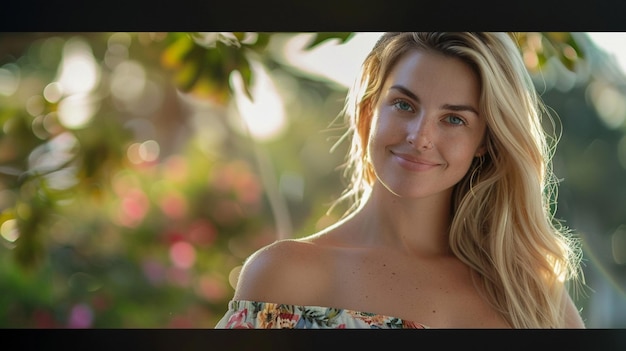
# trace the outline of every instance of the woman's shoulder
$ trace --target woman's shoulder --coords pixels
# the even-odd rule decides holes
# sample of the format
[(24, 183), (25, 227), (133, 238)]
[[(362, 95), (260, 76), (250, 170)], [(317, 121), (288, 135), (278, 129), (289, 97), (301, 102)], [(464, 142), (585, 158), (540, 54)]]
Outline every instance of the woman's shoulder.
[(309, 256), (315, 255), (319, 248), (315, 243), (310, 241), (306, 239), (283, 239), (275, 241), (259, 249), (247, 258), (244, 264), (244, 269), (259, 268), (277, 268), (292, 260), (299, 261)]
[(277, 240), (259, 249), (247, 258), (243, 268), (264, 268), (267, 266), (280, 266), (284, 266), (286, 262), (292, 262), (295, 264), (302, 262), (308, 258), (314, 259), (318, 259), (320, 255), (330, 252), (338, 244), (334, 239), (337, 235), (338, 229), (328, 229), (323, 231), (303, 237), (294, 239), (283, 239)]
[(324, 260), (321, 259), (324, 254), (324, 249), (313, 241), (306, 239), (285, 239), (276, 241), (259, 249), (246, 259), (238, 279), (234, 299), (248, 300), (290, 302), (292, 296), (302, 296), (316, 291), (325, 275)]

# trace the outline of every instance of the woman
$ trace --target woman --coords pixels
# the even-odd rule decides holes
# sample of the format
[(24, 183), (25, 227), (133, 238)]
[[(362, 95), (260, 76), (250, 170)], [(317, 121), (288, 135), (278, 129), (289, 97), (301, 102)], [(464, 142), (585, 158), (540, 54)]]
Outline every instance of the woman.
[(551, 206), (555, 200), (555, 183), (550, 164), (553, 148), (541, 124), (542, 113), (546, 114), (512, 38), (504, 33), (384, 33), (364, 62), (360, 78), (348, 96), (345, 111), (353, 138), (346, 166), (352, 184), (342, 198), (355, 201), (351, 212), (336, 224), (316, 234), (299, 239), (278, 241), (254, 253), (245, 263), (228, 311), (215, 328), (581, 328), (585, 326), (564, 284), (578, 276), (580, 253), (577, 243), (552, 217)]

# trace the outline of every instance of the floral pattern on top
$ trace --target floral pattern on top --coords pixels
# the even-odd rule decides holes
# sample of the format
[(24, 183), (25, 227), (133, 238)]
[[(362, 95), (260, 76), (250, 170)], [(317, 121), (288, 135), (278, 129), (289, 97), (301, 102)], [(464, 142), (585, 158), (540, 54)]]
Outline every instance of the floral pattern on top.
[(296, 329), (424, 329), (429, 328), (422, 324), (394, 317), (365, 312), (360, 312), (351, 310), (317, 306), (303, 306), (244, 300), (231, 300), (228, 305), (228, 310), (214, 328), (219, 329), (279, 329), (283, 328)]

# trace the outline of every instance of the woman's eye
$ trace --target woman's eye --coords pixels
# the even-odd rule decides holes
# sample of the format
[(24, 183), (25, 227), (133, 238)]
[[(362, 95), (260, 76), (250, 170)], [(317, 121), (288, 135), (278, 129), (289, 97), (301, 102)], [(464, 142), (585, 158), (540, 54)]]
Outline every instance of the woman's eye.
[(449, 123), (455, 125), (464, 125), (465, 123), (465, 121), (459, 117), (454, 115), (450, 115), (445, 118), (445, 120)]
[(404, 111), (412, 111), (412, 108), (410, 104), (405, 101), (400, 100), (393, 102), (393, 106), (399, 110)]

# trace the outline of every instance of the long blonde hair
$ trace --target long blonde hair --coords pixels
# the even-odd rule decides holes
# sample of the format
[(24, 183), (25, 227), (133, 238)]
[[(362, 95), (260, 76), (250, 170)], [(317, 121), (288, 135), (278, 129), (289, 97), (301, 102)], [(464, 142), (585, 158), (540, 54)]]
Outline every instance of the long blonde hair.
[(558, 138), (544, 129), (541, 120), (554, 122), (538, 95), (511, 35), (504, 33), (406, 33), (384, 33), (364, 61), (360, 75), (348, 95), (343, 113), (349, 126), (351, 141), (344, 173), (351, 183), (339, 200), (353, 199), (353, 211), (364, 201), (376, 177), (366, 157), (373, 109), (381, 93), (382, 85), (396, 62), (409, 50), (430, 50), (461, 59), (474, 69), (481, 81), (480, 113), (487, 121), (486, 143), (487, 153), (474, 161), (466, 176), (455, 186), (452, 201), (453, 220), (450, 227), (449, 242), (453, 253), (477, 273), (479, 283), (488, 300), (514, 328), (556, 328), (564, 326), (564, 282), (579, 277), (580, 249), (572, 234), (554, 218), (557, 183), (550, 164)]

